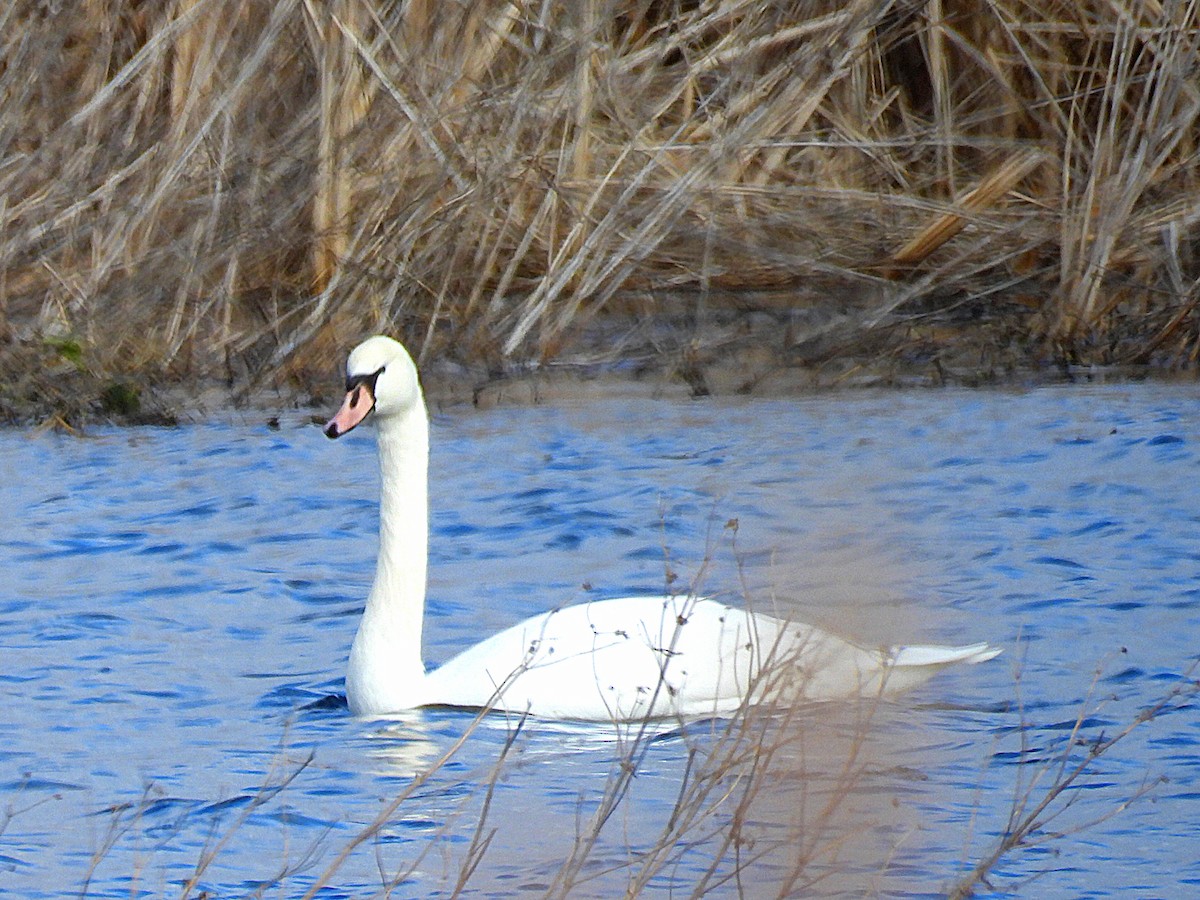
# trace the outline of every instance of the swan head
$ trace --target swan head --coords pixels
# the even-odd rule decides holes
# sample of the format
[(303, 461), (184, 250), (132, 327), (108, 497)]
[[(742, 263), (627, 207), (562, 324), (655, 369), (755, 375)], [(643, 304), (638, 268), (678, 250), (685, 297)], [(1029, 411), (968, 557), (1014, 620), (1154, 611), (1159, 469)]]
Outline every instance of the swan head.
[(404, 412), (422, 403), (420, 386), (416, 367), (402, 344), (388, 336), (376, 335), (362, 342), (350, 353), (347, 363), (346, 396), (340, 409), (324, 428), (325, 435), (332, 439), (347, 433), (359, 424), (374, 410), (376, 417), (385, 418)]

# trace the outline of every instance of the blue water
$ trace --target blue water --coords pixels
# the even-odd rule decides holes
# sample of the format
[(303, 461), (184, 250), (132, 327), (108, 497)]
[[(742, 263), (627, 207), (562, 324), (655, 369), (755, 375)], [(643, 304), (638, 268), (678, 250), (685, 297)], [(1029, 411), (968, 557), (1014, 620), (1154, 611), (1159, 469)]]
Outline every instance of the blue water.
[[(0, 894), (26, 897), (269, 896), (399, 897), (541, 893), (606, 897), (640, 889), (653, 895), (937, 895), (993, 849), (1022, 796), (1031, 810), (1094, 743), (1118, 735), (1146, 708), (1180, 690), (1158, 714), (1112, 746), (1048, 809), (1027, 844), (1000, 858), (988, 878), (1000, 896), (1190, 896), (1200, 891), (1200, 713), (1187, 689), (1200, 649), (1200, 405), (1191, 386), (1135, 385), (986, 392), (849, 393), (800, 399), (679, 402), (623, 397), (536, 408), (449, 409), (434, 416), (428, 660), (435, 662), (517, 620), (563, 602), (691, 585), (818, 623), (864, 643), (993, 641), (1007, 650), (997, 661), (946, 673), (916, 693), (877, 708), (819, 705), (745, 723), (704, 723), (633, 746), (602, 728), (485, 720), (457, 711), (424, 711), (383, 723), (351, 719), (340, 697), (344, 660), (374, 568), (377, 477), (370, 430), (331, 443), (298, 414), (273, 431), (256, 418), (168, 429), (93, 429), (84, 437), (0, 431), (0, 702)], [(592, 820), (624, 770), (637, 772), (600, 828)]]

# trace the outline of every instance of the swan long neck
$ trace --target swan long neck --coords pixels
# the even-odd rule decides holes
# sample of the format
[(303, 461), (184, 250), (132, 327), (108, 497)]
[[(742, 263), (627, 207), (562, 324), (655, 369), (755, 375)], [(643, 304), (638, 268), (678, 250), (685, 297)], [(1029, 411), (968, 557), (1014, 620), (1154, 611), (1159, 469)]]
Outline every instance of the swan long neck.
[(379, 419), (377, 439), (381, 479), (379, 550), (376, 574), (351, 651), (346, 683), (348, 703), (355, 714), (380, 714), (421, 705), (425, 673), (422, 657), (422, 629), (425, 599), (428, 541), (428, 420), (422, 403), (402, 413)]
[(397, 631), (393, 636), (393, 647), (405, 656), (421, 661), (421, 640), (426, 587), (428, 542), (428, 423), (424, 408), (414, 408), (402, 416), (383, 421), (379, 427), (378, 444), (381, 480), (380, 525), (380, 546), (375, 580), (367, 604), (378, 612), (386, 611), (386, 624)]

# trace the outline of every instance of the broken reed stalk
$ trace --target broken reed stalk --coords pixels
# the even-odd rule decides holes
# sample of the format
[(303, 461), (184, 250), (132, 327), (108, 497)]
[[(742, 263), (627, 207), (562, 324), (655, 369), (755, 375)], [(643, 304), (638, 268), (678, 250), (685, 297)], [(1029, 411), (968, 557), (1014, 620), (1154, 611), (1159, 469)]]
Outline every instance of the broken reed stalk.
[(940, 214), (917, 233), (912, 239), (891, 255), (890, 262), (896, 266), (911, 266), (923, 261), (939, 248), (952, 239), (967, 226), (970, 216), (980, 213), (992, 207), (1023, 180), (1043, 158), (1037, 151), (1022, 151), (1006, 160), (954, 204), (954, 210)]

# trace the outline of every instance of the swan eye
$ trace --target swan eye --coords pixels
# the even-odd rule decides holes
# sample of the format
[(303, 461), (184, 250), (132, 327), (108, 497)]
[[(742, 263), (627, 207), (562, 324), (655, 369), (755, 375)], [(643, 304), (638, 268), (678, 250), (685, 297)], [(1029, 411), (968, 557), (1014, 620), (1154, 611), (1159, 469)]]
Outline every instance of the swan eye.
[(364, 384), (368, 385), (372, 395), (374, 396), (376, 392), (376, 383), (379, 377), (384, 371), (387, 366), (382, 366), (374, 372), (369, 374), (355, 375), (349, 375), (346, 380), (346, 385), (345, 389), (347, 393), (351, 393), (358, 387)]

